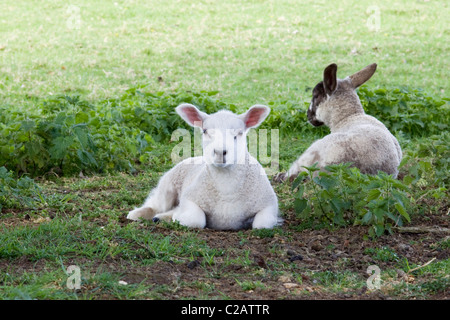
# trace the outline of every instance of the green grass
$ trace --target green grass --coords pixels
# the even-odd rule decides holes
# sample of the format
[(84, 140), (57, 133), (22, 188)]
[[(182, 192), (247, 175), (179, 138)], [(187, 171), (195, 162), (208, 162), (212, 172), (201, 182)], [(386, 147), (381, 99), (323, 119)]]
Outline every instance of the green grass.
[(398, 255), (390, 248), (388, 247), (384, 247), (380, 248), (369, 248), (365, 250), (365, 253), (371, 255), (374, 261), (385, 261), (383, 262), (390, 261), (398, 261), (399, 259)]
[[(280, 168), (285, 170), (293, 160), (326, 130), (305, 129), (306, 123), (292, 124), (311, 97), (311, 88), (320, 80), (324, 67), (333, 61), (339, 65), (338, 76), (342, 78), (373, 62), (378, 63), (378, 70), (367, 86), (382, 99), (385, 91), (406, 86), (413, 90), (419, 88), (432, 97), (448, 100), (449, 85), (448, 78), (450, 44), (449, 5), (446, 1), (353, 1), (328, 2), (306, 1), (108, 1), (78, 1), (73, 5), (56, 1), (31, 1), (0, 2), (0, 110), (40, 119), (42, 103), (49, 103), (46, 116), (53, 115), (52, 102), (78, 97), (96, 107), (106, 106), (119, 112), (121, 107), (146, 106), (145, 94), (185, 96), (211, 107), (222, 105), (241, 111), (255, 103), (270, 104), (272, 121), (290, 133), (281, 132)], [(78, 177), (78, 166), (67, 176), (56, 168), (34, 178), (38, 189), (17, 187), (5, 171), (0, 197), (9, 197), (0, 214), (0, 299), (175, 299), (180, 290), (187, 292), (180, 299), (230, 299), (280, 290), (276, 297), (310, 297), (316, 294), (353, 294), (365, 287), (367, 275), (346, 269), (352, 264), (351, 258), (339, 258), (334, 269), (306, 267), (301, 260), (293, 263), (286, 258), (285, 251), (301, 232), (329, 227), (306, 220), (271, 230), (243, 231), (221, 236), (236, 240), (232, 245), (214, 242), (206, 232), (188, 229), (176, 224), (124, 223), (124, 217), (131, 208), (140, 205), (161, 174), (172, 166), (169, 155), (174, 142), (160, 143), (156, 139), (131, 174), (110, 170)], [(408, 160), (401, 172), (414, 182), (410, 197), (416, 201), (412, 219), (448, 214), (445, 200), (448, 196), (448, 148), (444, 137), (409, 136), (404, 131), (398, 136)], [(385, 267), (382, 271), (383, 292), (395, 298), (427, 298), (448, 293), (449, 259), (442, 259), (414, 272), (415, 282), (407, 282), (395, 277), (397, 268), (405, 272), (417, 266), (380, 240), (380, 244), (366, 249), (365, 255)], [(290, 185), (275, 186), (280, 202), (280, 208), (285, 216), (295, 215)], [(66, 270), (72, 264), (81, 268), (81, 290), (68, 290)], [(380, 11), (380, 30), (372, 31), (368, 26), (372, 13), (368, 11), (375, 4)], [(400, 117), (435, 105), (430, 99), (410, 111), (402, 109)], [(299, 286), (288, 292), (279, 280), (283, 275)], [(434, 250), (449, 250), (448, 238), (433, 243)], [(255, 248), (266, 248), (267, 257), (255, 257)], [(339, 243), (322, 249), (331, 252), (341, 248)], [(129, 137), (129, 131), (117, 131), (115, 137)], [(172, 269), (177, 271), (164, 273), (165, 278), (158, 278), (158, 271)], [(70, 104), (56, 103), (64, 114)], [(434, 109), (425, 114), (439, 118)], [(223, 287), (223, 282), (230, 284), (230, 292)], [(408, 95), (421, 98), (412, 91), (406, 91)], [(390, 111), (371, 109), (382, 114)], [(210, 91), (218, 94), (207, 98)]]
[[(444, 1), (385, 1), (374, 3), (370, 1), (340, 1), (339, 6), (315, 1), (237, 1), (217, 2), (201, 1), (194, 4), (189, 1), (145, 1), (99, 2), (79, 1), (73, 6), (55, 1), (38, 2), (34, 1), (4, 2), (0, 5), (0, 63), (0, 103), (26, 107), (32, 105), (34, 97), (44, 97), (61, 93), (79, 94), (91, 101), (119, 96), (125, 89), (147, 83), (151, 92), (179, 90), (218, 90), (225, 101), (244, 107), (294, 96), (298, 100), (309, 100), (311, 88), (320, 80), (324, 67), (333, 61), (339, 65), (338, 76), (344, 77), (373, 62), (379, 63), (379, 69), (371, 81), (371, 86), (396, 87), (403, 85), (424, 89), (437, 96), (448, 96), (449, 26), (445, 18), (449, 13), (449, 4)], [(367, 24), (372, 13), (368, 10), (375, 5), (380, 9), (380, 30), (371, 32)]]
[[(227, 235), (235, 237), (235, 245), (231, 247), (208, 241), (208, 236), (202, 231), (188, 229), (175, 224), (132, 223), (123, 225), (122, 221), (127, 209), (140, 202), (147, 192), (144, 186), (155, 183), (154, 178), (144, 173), (135, 177), (124, 174), (94, 177), (85, 179), (59, 179), (42, 184), (43, 193), (71, 194), (75, 197), (62, 207), (54, 208), (44, 206), (28, 213), (31, 217), (31, 221), (22, 226), (7, 227), (12, 216), (2, 215), (2, 221), (7, 224), (0, 229), (0, 299), (164, 299), (180, 290), (192, 290), (191, 299), (230, 299), (230, 293), (221, 291), (221, 281), (235, 283), (234, 290), (243, 294), (251, 292), (266, 293), (281, 285), (279, 278), (286, 274), (298, 287), (292, 292), (280, 292), (278, 298), (293, 296), (307, 297), (318, 293), (335, 295), (354, 294), (365, 288), (367, 277), (363, 273), (349, 270), (352, 258), (337, 260), (333, 270), (314, 271), (300, 263), (290, 263), (285, 254), (285, 246), (290, 244), (297, 232), (288, 226), (271, 230), (248, 230)], [(424, 298), (445, 292), (448, 287), (449, 260), (441, 260), (413, 273), (416, 279), (413, 283), (402, 281), (395, 276), (397, 268), (407, 272), (419, 265), (407, 261), (393, 247), (380, 245), (365, 249), (364, 254), (372, 258), (375, 264), (386, 264), (382, 271), (382, 292), (398, 298)], [(163, 266), (168, 269), (177, 264), (187, 274), (195, 272), (200, 275), (199, 279), (184, 278), (179, 274), (174, 273), (169, 280), (162, 283), (151, 280), (153, 274)], [(71, 264), (81, 268), (81, 290), (69, 290), (66, 285), (68, 277), (66, 270)], [(262, 257), (266, 264), (263, 269), (255, 258), (256, 253), (251, 247), (258, 242), (266, 243), (268, 255)], [(441, 250), (446, 249), (448, 240), (441, 240), (429, 247)], [(338, 244), (322, 249), (330, 252), (341, 248)], [(200, 261), (190, 270), (186, 265), (195, 260)], [(11, 214), (23, 221), (23, 215), (16, 211)], [(53, 215), (50, 221), (34, 220), (40, 217), (47, 217)], [(133, 194), (129, 191), (132, 186), (139, 190)]]

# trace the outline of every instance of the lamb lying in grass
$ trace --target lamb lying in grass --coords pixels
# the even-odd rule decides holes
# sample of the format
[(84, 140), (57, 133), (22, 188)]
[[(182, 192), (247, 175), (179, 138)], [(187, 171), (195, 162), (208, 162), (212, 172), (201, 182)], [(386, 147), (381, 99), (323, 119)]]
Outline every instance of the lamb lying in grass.
[(358, 72), (344, 79), (336, 79), (337, 65), (332, 63), (324, 71), (323, 81), (319, 82), (313, 90), (313, 97), (307, 113), (308, 121), (314, 126), (327, 125), (332, 133), (315, 142), (293, 163), (287, 173), (279, 173), (274, 177), (274, 181), (279, 182), (288, 179), (293, 180), (301, 171), (305, 171), (304, 166), (309, 167), (317, 163), (319, 168), (323, 168), (328, 165), (341, 163), (352, 162), (354, 166), (358, 167), (362, 173), (375, 174), (379, 171), (383, 171), (396, 177), (398, 173), (398, 167), (402, 158), (402, 151), (397, 140), (382, 123), (375, 118), (365, 113), (355, 89), (370, 79), (376, 70), (377, 64), (371, 64)]
[(176, 111), (189, 125), (202, 128), (203, 157), (189, 158), (179, 163), (162, 177), (157, 186), (149, 195), (142, 207), (132, 210), (126, 218), (133, 220), (144, 219), (152, 219), (156, 221), (160, 219), (178, 221), (183, 225), (195, 228), (229, 229), (233, 230), (245, 228), (272, 228), (280, 222), (277, 197), (261, 165), (248, 153), (246, 135), (249, 129), (256, 127), (266, 118), (270, 111), (269, 107), (257, 105), (252, 107), (244, 114), (237, 115), (229, 111), (223, 110), (210, 115), (200, 111), (194, 106), (189, 104), (184, 104), (177, 107)]

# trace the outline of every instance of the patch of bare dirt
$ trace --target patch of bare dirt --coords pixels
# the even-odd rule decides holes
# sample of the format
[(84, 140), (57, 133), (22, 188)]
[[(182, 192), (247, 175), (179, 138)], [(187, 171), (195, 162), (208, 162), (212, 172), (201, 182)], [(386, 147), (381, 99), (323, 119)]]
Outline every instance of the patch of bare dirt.
[[(250, 230), (240, 232), (203, 230), (198, 233), (198, 237), (206, 242), (210, 248), (227, 249), (227, 257), (220, 256), (214, 257), (214, 263), (207, 267), (200, 259), (187, 262), (183, 264), (166, 262), (160, 262), (153, 265), (147, 270), (136, 270), (125, 275), (125, 279), (131, 283), (144, 281), (155, 284), (165, 284), (173, 289), (162, 294), (164, 299), (196, 298), (202, 290), (187, 283), (202, 283), (213, 289), (208, 293), (209, 297), (228, 297), (235, 299), (386, 299), (402, 297), (391, 297), (386, 290), (370, 291), (365, 287), (334, 293), (310, 277), (311, 272), (343, 272), (348, 271), (358, 274), (364, 279), (368, 278), (367, 269), (369, 265), (377, 265), (381, 270), (396, 269), (400, 260), (406, 258), (410, 265), (422, 265), (433, 259), (438, 261), (450, 258), (450, 250), (436, 245), (449, 235), (438, 233), (398, 233), (391, 235), (386, 235), (375, 241), (364, 240), (368, 230), (363, 227), (351, 227), (334, 230), (307, 230), (300, 232), (289, 230), (295, 221), (285, 221), (283, 228), (286, 232), (282, 235), (276, 234), (272, 237), (255, 237)], [(440, 216), (434, 216), (424, 219), (418, 219), (417, 223), (422, 226), (439, 226), (448, 229), (448, 218)], [(397, 259), (375, 260), (370, 248), (379, 249), (385, 247), (396, 254)], [(249, 251), (250, 266), (240, 263), (230, 264), (230, 260), (242, 258)], [(449, 299), (449, 289), (429, 297), (433, 299)], [(241, 286), (244, 281), (255, 282), (260, 281), (263, 285), (245, 289)], [(173, 231), (157, 226), (154, 232), (169, 234)], [(292, 276), (292, 269), (301, 275), (301, 283)], [(397, 281), (404, 275), (399, 274)]]
[[(288, 217), (281, 228), (285, 232), (277, 233), (272, 237), (258, 237), (250, 229), (238, 232), (230, 231), (200, 230), (197, 236), (211, 248), (226, 250), (226, 254), (214, 256), (212, 263), (207, 263), (201, 258), (183, 262), (159, 261), (149, 266), (141, 267), (129, 260), (118, 258), (91, 262), (92, 270), (99, 268), (122, 275), (122, 280), (129, 284), (143, 283), (155, 288), (164, 285), (168, 290), (160, 290), (158, 298), (165, 299), (200, 298), (227, 298), (243, 300), (312, 299), (402, 299), (402, 295), (392, 296), (388, 290), (369, 291), (366, 286), (335, 292), (312, 276), (313, 273), (326, 272), (341, 273), (347, 271), (357, 274), (363, 279), (368, 279), (367, 268), (371, 265), (376, 265), (382, 270), (397, 270), (400, 260), (406, 258), (410, 265), (422, 265), (430, 261), (441, 261), (450, 257), (450, 249), (437, 245), (448, 237), (448, 234), (436, 232), (410, 233), (396, 233), (392, 235), (386, 235), (374, 241), (365, 239), (367, 232), (366, 227), (350, 227), (333, 230), (305, 230), (301, 232), (291, 229), (300, 222)], [(449, 228), (449, 218), (444, 215), (430, 215), (416, 218), (410, 226)], [(14, 272), (20, 272), (25, 270), (38, 272), (45, 267), (45, 261), (31, 262), (25, 256), (14, 261)], [(379, 249), (385, 247), (396, 253), (397, 259), (375, 260), (371, 249)], [(450, 293), (448, 288), (426, 297), (432, 299), (450, 299)], [(180, 233), (158, 224), (151, 231), (167, 235)], [(5, 223), (30, 224), (34, 221), (16, 221), (19, 217), (13, 217)], [(0, 259), (0, 270), (8, 270), (8, 263)], [(123, 225), (133, 223), (125, 219), (118, 222)], [(400, 271), (398, 277), (393, 281), (400, 281), (403, 276)], [(100, 299), (109, 299), (113, 297), (106, 295)]]

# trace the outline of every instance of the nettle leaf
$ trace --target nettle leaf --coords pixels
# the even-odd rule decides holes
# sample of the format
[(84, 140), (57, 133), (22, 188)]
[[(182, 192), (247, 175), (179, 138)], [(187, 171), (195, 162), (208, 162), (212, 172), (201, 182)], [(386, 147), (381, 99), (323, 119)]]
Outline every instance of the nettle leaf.
[(428, 172), (432, 170), (432, 165), (430, 161), (420, 161), (419, 164), (420, 168), (425, 172)]
[(291, 189), (291, 190), (295, 190), (304, 180), (307, 175), (307, 173), (303, 171), (302, 171), (295, 179), (292, 184)]
[(74, 137), (72, 136), (62, 136), (55, 138), (53, 141), (53, 145), (49, 150), (49, 151), (51, 158), (58, 160), (64, 159), (69, 149), (72, 145), (74, 142)]
[(375, 218), (375, 222), (378, 224), (384, 224), (385, 220), (386, 213), (389, 212), (383, 208), (375, 208), (373, 209), (372, 210), (373, 214)]
[(41, 194), (39, 187), (35, 184), (34, 180), (26, 176), (17, 179), (13, 177), (13, 172), (2, 166), (0, 169), (0, 213), (2, 208), (15, 207), (19, 207), (23, 210), (23, 207), (32, 207), (39, 202), (45, 201), (45, 196)]
[(43, 151), (41, 145), (38, 140), (34, 140), (32, 141), (27, 142), (23, 145), (25, 145), (25, 149), (28, 154), (32, 157), (40, 156), (38, 155)]
[(85, 150), (79, 149), (77, 152), (78, 157), (82, 164), (88, 167), (93, 166), (97, 167), (98, 165), (97, 161), (95, 159), (91, 153)]
[(305, 199), (295, 199), (294, 202), (294, 208), (297, 214), (301, 214), (306, 207), (307, 207), (308, 201)]
[(304, 167), (310, 174), (316, 171), (319, 171), (320, 169), (321, 168), (317, 167), (317, 163), (316, 162), (313, 166), (307, 167), (309, 166), (304, 166)]
[(411, 185), (415, 180), (415, 178), (410, 175), (407, 175), (403, 177), (403, 183), (406, 185)]
[(84, 112), (78, 112), (75, 116), (75, 121), (77, 124), (84, 123), (88, 123), (90, 118), (89, 114), (88, 114)]
[(371, 211), (368, 211), (363, 217), (361, 220), (362, 223), (365, 224), (370, 224), (368, 223), (372, 221), (372, 219), (373, 215)]
[(352, 202), (347, 200), (347, 201), (341, 198), (333, 198), (332, 200), (331, 198), (331, 203), (335, 210), (335, 212), (343, 212), (350, 209), (352, 204)]
[(384, 214), (393, 221), (397, 223), (397, 222), (401, 220), (400, 216), (395, 216), (392, 212), (388, 211), (385, 211)]
[(330, 176), (317, 176), (319, 177), (314, 177), (313, 180), (314, 182), (326, 190), (329, 190), (335, 187), (338, 183), (338, 181), (334, 178)]
[(385, 228), (383, 224), (378, 224), (374, 226), (376, 235), (379, 237), (384, 234)]
[(333, 217), (333, 223), (337, 224), (338, 225), (342, 225), (340, 226), (346, 225), (346, 222), (343, 217), (342, 213), (338, 214), (335, 214)]
[(381, 194), (381, 191), (378, 189), (370, 189), (372, 190), (368, 190), (370, 191), (368, 192), (366, 197), (367, 201), (371, 201), (379, 198)]
[(395, 207), (400, 214), (409, 222), (411, 221), (410, 217), (403, 205), (401, 203), (397, 202), (396, 204), (395, 202)]
[(33, 130), (36, 126), (36, 125), (35, 121), (30, 120), (26, 120), (21, 122), (21, 127), (25, 132), (29, 132)]
[(410, 204), (410, 198), (403, 192), (401, 190), (393, 189), (391, 193), (392, 197), (403, 206), (407, 208)]
[(367, 184), (365, 189), (378, 189), (383, 187), (383, 181), (375, 176), (374, 177), (370, 177), (370, 182)]
[(76, 136), (79, 141), (81, 145), (84, 149), (88, 148), (88, 144), (89, 142), (87, 130), (85, 130), (85, 125), (83, 129), (83, 127), (78, 126), (73, 128), (74, 135)]
[(305, 190), (305, 186), (304, 185), (300, 185), (298, 189), (298, 190), (295, 195), (298, 199), (302, 198)]
[(73, 127), (73, 130), (74, 134), (80, 143), (82, 148), (85, 149), (92, 149), (93, 151), (97, 150), (94, 142), (88, 130), (88, 126), (84, 124), (80, 124)]

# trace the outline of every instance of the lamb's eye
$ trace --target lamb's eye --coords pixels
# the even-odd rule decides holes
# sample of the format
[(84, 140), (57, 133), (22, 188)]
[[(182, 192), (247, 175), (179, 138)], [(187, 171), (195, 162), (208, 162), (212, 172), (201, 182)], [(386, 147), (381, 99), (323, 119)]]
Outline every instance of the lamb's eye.
[(206, 134), (207, 133), (207, 129), (203, 129), (203, 134)]

